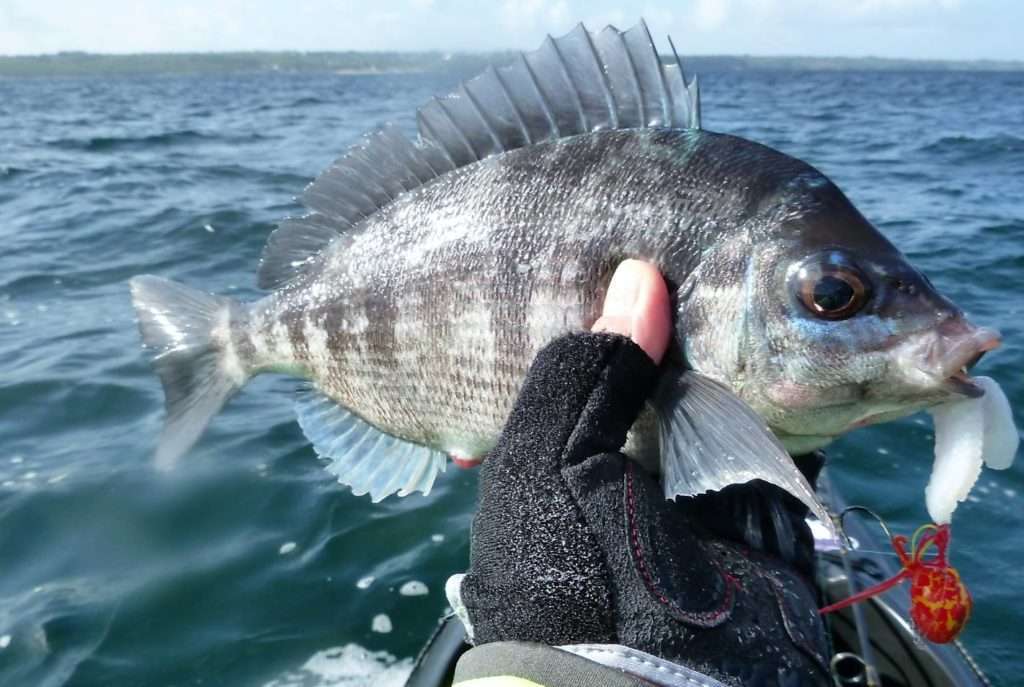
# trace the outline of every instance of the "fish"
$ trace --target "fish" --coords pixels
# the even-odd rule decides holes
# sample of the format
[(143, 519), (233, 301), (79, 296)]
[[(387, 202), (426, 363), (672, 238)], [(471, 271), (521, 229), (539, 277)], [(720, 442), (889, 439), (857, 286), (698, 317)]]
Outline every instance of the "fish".
[(150, 275), (133, 277), (129, 285), (145, 347), (152, 351), (165, 396), (166, 419), (154, 460), (171, 466), (195, 443), (215, 413), (256, 374), (283, 373), (303, 380), (295, 405), (299, 424), (331, 474), (371, 500), (429, 490), (450, 457), (462, 463), (480, 460), (495, 445), (533, 358), (550, 340), (593, 324), (615, 265), (630, 258), (654, 263), (665, 277), (673, 303), (673, 336), (658, 388), (631, 432), (625, 452), (660, 469), (666, 497), (691, 496), (759, 479), (792, 493), (829, 527), (832, 520), (792, 458), (826, 445), (847, 431), (983, 392), (966, 370), (1001, 341), (996, 331), (973, 324), (864, 217), (832, 180), (804, 161), (745, 138), (703, 129), (698, 78), (686, 74), (679, 59), (663, 61), (644, 22), (623, 32), (610, 25), (595, 34), (582, 25), (499, 68), (493, 67), (419, 109), (415, 141), (388, 124), (365, 135), (307, 187), (301, 198), (307, 214), (285, 220), (270, 234), (259, 264), (258, 283), (269, 295), (246, 304)]

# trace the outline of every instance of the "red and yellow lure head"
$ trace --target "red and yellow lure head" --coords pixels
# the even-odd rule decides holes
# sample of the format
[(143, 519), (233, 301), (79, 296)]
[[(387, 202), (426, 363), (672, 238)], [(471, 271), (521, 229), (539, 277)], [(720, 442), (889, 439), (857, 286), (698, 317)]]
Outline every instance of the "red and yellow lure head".
[[(934, 643), (948, 643), (957, 637), (969, 619), (973, 604), (972, 598), (957, 570), (947, 563), (947, 550), (950, 539), (949, 524), (939, 525), (926, 525), (915, 533), (915, 538), (927, 531), (913, 547), (914, 555), (908, 562), (905, 551), (901, 556), (905, 570), (909, 572), (911, 583), (911, 619), (921, 634)], [(933, 543), (937, 550), (935, 557), (929, 560), (924, 559), (925, 552)], [(900, 554), (905, 538), (893, 537), (893, 545)]]
[[(906, 536), (892, 536), (891, 541), (902, 566), (901, 571), (891, 578), (858, 593), (844, 600), (821, 609), (822, 614), (841, 609), (894, 587), (907, 578), (911, 583), (911, 619), (921, 636), (935, 643), (948, 643), (957, 637), (969, 619), (973, 604), (972, 598), (956, 569), (949, 565), (947, 555), (950, 538), (949, 525), (927, 524), (918, 529), (913, 536), (908, 550)], [(936, 550), (934, 557), (925, 558), (926, 553), (934, 546)]]

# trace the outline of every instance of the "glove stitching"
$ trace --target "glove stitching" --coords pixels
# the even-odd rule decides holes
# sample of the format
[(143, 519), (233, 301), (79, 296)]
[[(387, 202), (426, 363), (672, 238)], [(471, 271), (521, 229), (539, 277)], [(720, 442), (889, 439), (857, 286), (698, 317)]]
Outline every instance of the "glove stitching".
[(797, 648), (812, 659), (813, 664), (827, 676), (831, 679), (831, 674), (819, 653), (802, 638), (798, 636), (787, 613), (783, 597), (784, 590), (783, 583), (771, 576), (765, 576), (776, 600), (778, 610), (786, 633)]
[(731, 612), (734, 598), (734, 578), (724, 572), (717, 562), (713, 560), (713, 564), (725, 584), (724, 598), (719, 608), (712, 611), (698, 612), (687, 611), (681, 608), (663, 592), (659, 589), (650, 571), (639, 540), (639, 530), (636, 520), (636, 500), (633, 487), (635, 466), (627, 460), (626, 476), (627, 513), (631, 544), (638, 570), (648, 590), (679, 619), (690, 624), (708, 628), (715, 627), (727, 619)]

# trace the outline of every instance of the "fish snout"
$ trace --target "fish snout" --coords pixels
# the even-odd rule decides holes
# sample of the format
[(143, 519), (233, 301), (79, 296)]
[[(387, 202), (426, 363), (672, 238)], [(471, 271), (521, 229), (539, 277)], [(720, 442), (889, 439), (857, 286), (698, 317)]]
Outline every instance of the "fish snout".
[(989, 351), (1001, 346), (1001, 336), (995, 329), (973, 325), (959, 314), (947, 318), (931, 331), (907, 341), (897, 353), (897, 357), (909, 380), (920, 386), (935, 388), (957, 395), (975, 398), (984, 395), (984, 390), (968, 375), (968, 371)]

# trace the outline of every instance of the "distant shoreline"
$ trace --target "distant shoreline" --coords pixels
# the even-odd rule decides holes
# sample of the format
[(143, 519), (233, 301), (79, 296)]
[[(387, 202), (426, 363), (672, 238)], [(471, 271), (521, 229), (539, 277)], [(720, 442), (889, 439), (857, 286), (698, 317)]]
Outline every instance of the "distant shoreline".
[[(486, 65), (507, 62), (514, 52), (483, 53), (401, 52), (351, 52), (248, 52), (226, 53), (164, 53), (115, 55), (75, 52), (28, 56), (0, 56), (0, 77), (81, 76), (174, 74), (221, 74), (250, 72), (293, 73), (332, 72), (342, 74), (372, 75), (479, 69)], [(883, 58), (722, 56), (684, 56), (683, 61), (688, 70), (699, 73), (742, 71), (912, 71), (945, 72), (957, 71), (1024, 72), (1024, 62), (995, 60), (956, 61)]]

